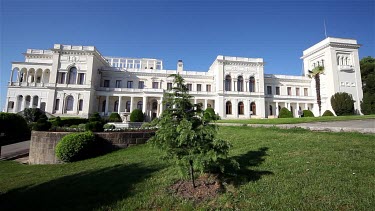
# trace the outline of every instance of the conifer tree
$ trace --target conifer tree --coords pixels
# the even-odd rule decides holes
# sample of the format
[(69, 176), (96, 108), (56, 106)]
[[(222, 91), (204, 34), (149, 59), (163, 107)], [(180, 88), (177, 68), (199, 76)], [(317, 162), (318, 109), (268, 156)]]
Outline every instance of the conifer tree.
[[(195, 185), (194, 175), (196, 171), (200, 173), (214, 169), (220, 169), (223, 173), (224, 169), (223, 163), (226, 159), (231, 145), (227, 141), (221, 140), (216, 138), (217, 130), (217, 125), (209, 124), (212, 119), (207, 118), (203, 118), (204, 112), (201, 108), (201, 104), (193, 104), (191, 101), (192, 96), (188, 94), (188, 89), (182, 77), (178, 74), (169, 75), (174, 78), (174, 86), (171, 92), (166, 93), (164, 104), (166, 107), (157, 123), (158, 130), (155, 136), (151, 138), (149, 142), (165, 151), (168, 158), (175, 160), (180, 167), (188, 167), (194, 189)], [(238, 167), (238, 163), (232, 160), (232, 163)]]

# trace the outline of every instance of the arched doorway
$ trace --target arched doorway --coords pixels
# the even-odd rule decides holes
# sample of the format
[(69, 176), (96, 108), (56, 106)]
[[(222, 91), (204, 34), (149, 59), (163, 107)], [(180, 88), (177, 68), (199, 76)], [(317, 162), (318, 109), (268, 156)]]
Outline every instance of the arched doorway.
[(226, 104), (226, 113), (227, 115), (230, 114), (228, 115), (232, 114), (232, 105), (230, 101), (227, 101)]
[(243, 102), (239, 102), (238, 105), (238, 114), (240, 115), (244, 115), (244, 103)]
[(256, 115), (256, 106), (255, 102), (252, 102), (250, 105), (250, 110), (252, 114), (252, 115)]

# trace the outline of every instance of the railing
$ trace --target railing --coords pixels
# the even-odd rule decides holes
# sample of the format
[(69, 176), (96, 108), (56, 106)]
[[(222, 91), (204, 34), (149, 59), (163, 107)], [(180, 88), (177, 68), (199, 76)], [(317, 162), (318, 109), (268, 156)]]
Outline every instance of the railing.
[(354, 71), (354, 67), (351, 65), (339, 65), (338, 68), (340, 71), (348, 71), (346, 72)]
[(25, 53), (32, 54), (52, 54), (54, 53), (50, 50), (33, 49), (27, 49), (27, 52)]
[(127, 88), (118, 88), (104, 87), (100, 87), (96, 89), (99, 91), (110, 91), (127, 92), (164, 92), (164, 90), (163, 89), (159, 89), (147, 88), (143, 89)]

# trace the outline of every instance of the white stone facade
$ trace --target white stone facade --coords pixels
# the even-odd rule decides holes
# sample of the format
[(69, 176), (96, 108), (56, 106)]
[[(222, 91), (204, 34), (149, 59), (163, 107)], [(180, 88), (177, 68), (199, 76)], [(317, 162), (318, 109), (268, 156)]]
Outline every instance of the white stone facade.
[(325, 74), (321, 76), (322, 110), (332, 110), (329, 99), (336, 92), (347, 92), (353, 95), (355, 102), (355, 108), (359, 110), (359, 104), (362, 99), (362, 86), (359, 66), (358, 47), (356, 40), (329, 37), (304, 51), (302, 57), (304, 65), (304, 76), (273, 75), (264, 73), (264, 62), (262, 58), (246, 58), (240, 57), (218, 56), (207, 72), (184, 71), (182, 61), (178, 61), (176, 70), (163, 70), (163, 62), (157, 59), (105, 57), (93, 46), (76, 46), (56, 44), (49, 50), (41, 50), (29, 49), (24, 54), (26, 62), (13, 62), (7, 96), (6, 107), (6, 112), (18, 112), (26, 108), (37, 107), (56, 116), (77, 116), (86, 117), (94, 112), (98, 112), (105, 117), (113, 112), (126, 114), (137, 108), (142, 109), (148, 120), (159, 116), (163, 110), (163, 95), (172, 87), (172, 79), (168, 75), (178, 73), (184, 77), (195, 103), (202, 103), (204, 108), (211, 107), (224, 119), (249, 118), (272, 118), (277, 117), (280, 109), (285, 106), (297, 117), (300, 110), (311, 109), (317, 117), (319, 112), (316, 103), (315, 81), (307, 76), (309, 70), (318, 65), (323, 65), (325, 69)]

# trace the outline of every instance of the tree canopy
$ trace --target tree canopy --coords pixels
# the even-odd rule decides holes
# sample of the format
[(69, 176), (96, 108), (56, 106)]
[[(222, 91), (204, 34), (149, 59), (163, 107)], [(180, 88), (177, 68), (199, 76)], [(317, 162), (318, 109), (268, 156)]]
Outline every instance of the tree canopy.
[(363, 99), (361, 102), (361, 109), (362, 113), (367, 114), (375, 114), (375, 58), (369, 56), (362, 59), (361, 58), (360, 65), (362, 82), (363, 94)]

